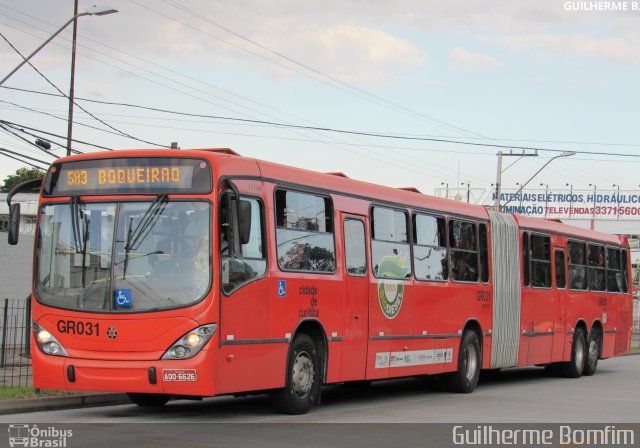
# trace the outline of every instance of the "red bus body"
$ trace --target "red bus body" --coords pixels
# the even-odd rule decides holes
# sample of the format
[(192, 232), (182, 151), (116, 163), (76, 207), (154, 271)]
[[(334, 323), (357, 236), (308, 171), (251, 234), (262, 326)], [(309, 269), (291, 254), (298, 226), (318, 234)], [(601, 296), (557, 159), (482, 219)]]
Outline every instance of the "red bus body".
[[(630, 286), (623, 292), (562, 289), (556, 286), (556, 267), (552, 256), (548, 274), (553, 280), (551, 287), (524, 286), (522, 260), (523, 234), (544, 236), (549, 248), (568, 254), (567, 241), (593, 243), (625, 254), (626, 264), (630, 263), (626, 238), (567, 226), (557, 222), (519, 216), (513, 218), (517, 225), (517, 269), (520, 273), (518, 314), (508, 328), (517, 329), (518, 337), (507, 350), (516, 362), (499, 361), (492, 351), (498, 350), (494, 298), (498, 287), (494, 281), (495, 244), (490, 214), (484, 207), (432, 197), (415, 192), (374, 185), (331, 174), (317, 173), (246, 158), (225, 151), (205, 150), (173, 151), (163, 150), (84, 155), (62, 159), (56, 163), (109, 158), (165, 157), (206, 159), (212, 168), (213, 189), (207, 194), (168, 193), (168, 200), (203, 199), (212, 203), (210, 250), (213, 281), (204, 299), (190, 305), (159, 311), (125, 313), (93, 312), (46, 305), (34, 294), (32, 310), (34, 323), (50, 332), (65, 349), (67, 356), (45, 355), (33, 338), (33, 375), (35, 388), (203, 396), (281, 389), (286, 386), (291, 343), (301, 332), (310, 335), (321, 352), (322, 384), (455, 372), (463, 333), (474, 331), (480, 341), (482, 369), (570, 362), (575, 331), (581, 328), (586, 337), (600, 333), (600, 359), (625, 353), (630, 350), (632, 302)], [(410, 223), (414, 213), (440, 217), (445, 222), (459, 220), (487, 228), (489, 280), (456, 281), (449, 277), (441, 281), (418, 280), (413, 274), (392, 284), (391, 289), (402, 290), (400, 307), (391, 318), (381, 306), (381, 278), (376, 277), (372, 257), (372, 211), (376, 207), (399, 211)], [(305, 272), (280, 268), (275, 202), (278, 190), (317, 194), (330, 206), (335, 262), (332, 272)], [(222, 290), (218, 232), (221, 203), (220, 184), (223, 178), (231, 179), (241, 195), (253, 198), (261, 204), (266, 272), (226, 295)], [(345, 268), (345, 219), (362, 223), (365, 229), (366, 273), (351, 276)], [(160, 358), (185, 333), (203, 324), (215, 324), (215, 334), (195, 357), (182, 360)], [(148, 194), (79, 196), (79, 202), (149, 200)], [(40, 206), (71, 201), (64, 197), (42, 197)], [(626, 277), (626, 285), (631, 285), (629, 267), (619, 269)], [(566, 257), (561, 268), (567, 271)]]

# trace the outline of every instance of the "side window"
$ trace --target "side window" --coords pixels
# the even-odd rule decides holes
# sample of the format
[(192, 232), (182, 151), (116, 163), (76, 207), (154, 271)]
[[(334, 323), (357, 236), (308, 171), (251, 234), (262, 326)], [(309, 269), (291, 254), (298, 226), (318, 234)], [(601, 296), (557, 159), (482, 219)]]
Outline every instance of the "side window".
[(523, 232), (522, 239), (522, 253), (523, 275), (524, 285), (525, 287), (530, 286), (530, 259), (529, 240), (529, 236), (527, 232)]
[(220, 209), (219, 249), (221, 256), (221, 275), (223, 291), (228, 294), (242, 285), (264, 275), (266, 271), (267, 264), (263, 241), (264, 235), (264, 207), (259, 200), (248, 197), (241, 197), (241, 201), (249, 204), (248, 213), (244, 216), (240, 217), (241, 223), (246, 219), (250, 220), (248, 240), (240, 245), (240, 256), (232, 256), (228, 242), (232, 240), (234, 232), (230, 211), (235, 201), (232, 196), (227, 194), (222, 198)]
[(446, 225), (444, 217), (437, 217), (421, 214), (413, 214), (413, 226), (415, 238), (414, 247), (414, 266), (416, 279), (421, 280), (447, 280), (448, 276), (447, 248), (446, 241)]
[(457, 281), (478, 282), (478, 253), (476, 237), (476, 225), (475, 223), (449, 219), (449, 226), (450, 267), (452, 279)]
[(407, 216), (406, 212), (382, 207), (373, 207), (372, 212), (372, 254), (373, 272), (376, 277), (391, 278), (411, 278), (410, 251), (408, 236)]
[(622, 292), (622, 276), (620, 258), (621, 258), (619, 249), (611, 248), (606, 248), (607, 258), (606, 262), (607, 274), (607, 287), (609, 292)]
[(550, 240), (549, 236), (532, 234), (530, 239), (531, 247), (531, 274), (532, 286), (534, 287), (551, 288), (551, 257)]
[(330, 198), (303, 193), (281, 190), (277, 190), (276, 195), (275, 211), (276, 215), (276, 232), (278, 265), (282, 270), (331, 273), (335, 271), (336, 262), (333, 227), (333, 210)]
[(565, 255), (563, 250), (556, 250), (554, 254), (555, 267), (556, 289), (566, 289), (566, 282), (565, 259)]
[(587, 290), (586, 265), (586, 251), (585, 244), (580, 242), (568, 241), (568, 247), (569, 261), (568, 265), (569, 275), (569, 288), (575, 290)]
[(488, 245), (487, 225), (484, 223), (479, 223), (479, 234), (480, 254), (481, 276), (481, 280), (483, 283), (487, 283), (490, 277), (489, 272)]
[(345, 254), (345, 260), (347, 273), (352, 276), (365, 276), (367, 267), (365, 240), (365, 229), (363, 221), (352, 219), (345, 219), (344, 224)]
[(628, 255), (627, 250), (622, 250), (621, 253), (621, 258), (622, 280), (622, 292), (627, 293), (628, 291)]
[(589, 283), (589, 288), (593, 291), (606, 291), (605, 254), (604, 247), (600, 245), (588, 244), (588, 261)]

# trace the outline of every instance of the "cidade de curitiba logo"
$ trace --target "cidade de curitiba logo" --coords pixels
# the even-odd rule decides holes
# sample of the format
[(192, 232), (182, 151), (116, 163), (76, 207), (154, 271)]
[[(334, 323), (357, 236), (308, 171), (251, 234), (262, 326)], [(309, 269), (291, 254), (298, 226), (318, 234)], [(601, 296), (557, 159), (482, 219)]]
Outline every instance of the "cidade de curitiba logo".
[[(382, 311), (387, 318), (391, 319), (395, 318), (401, 309), (404, 293), (404, 285), (401, 281), (387, 280), (380, 280), (378, 283), (378, 297), (380, 306)], [(381, 261), (377, 272), (379, 277), (388, 277), (403, 278), (410, 272), (410, 268), (404, 266), (403, 257), (397, 256), (384, 256)]]
[(22, 424), (11, 424), (8, 428), (9, 447), (50, 448), (65, 448), (69, 446), (67, 441), (73, 436), (72, 429), (60, 429), (50, 426), (41, 428), (36, 425)]

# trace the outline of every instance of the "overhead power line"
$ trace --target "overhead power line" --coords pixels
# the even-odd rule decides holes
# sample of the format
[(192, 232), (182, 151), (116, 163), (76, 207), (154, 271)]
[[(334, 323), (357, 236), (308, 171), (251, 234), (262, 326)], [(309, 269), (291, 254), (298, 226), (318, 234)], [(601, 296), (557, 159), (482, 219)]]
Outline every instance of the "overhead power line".
[[(373, 132), (349, 130), (334, 128), (291, 124), (271, 121), (251, 119), (185, 112), (121, 102), (115, 102), (77, 97), (77, 101), (83, 101), (114, 106), (125, 107), (183, 116), (231, 121), (236, 122), (267, 125), (280, 128), (300, 129), (370, 137), (391, 139), (395, 140), (424, 141), (462, 145), (477, 147), (520, 150), (555, 152), (563, 153), (567, 150), (539, 147), (515, 145), (503, 145), (492, 143), (471, 142), (458, 140), (437, 138), (423, 137), (408, 135), (379, 133)], [(614, 156), (623, 157), (640, 158), (640, 154), (632, 154), (591, 151), (580, 151), (574, 150), (574, 152), (582, 154)], [(60, 96), (55, 94), (4, 86), (0, 86), (1, 88), (49, 96)]]
[[(24, 129), (55, 137), (64, 139), (65, 137), (61, 135), (30, 127), (5, 120), (0, 119), (0, 123), (8, 126), (14, 129), (19, 130), (33, 136), (38, 138), (39, 136), (27, 133)], [(114, 149), (94, 144), (85, 141), (74, 139), (71, 141), (78, 143), (110, 151)], [(78, 150), (73, 150), (73, 152), (78, 153), (84, 153)], [(64, 147), (64, 145), (57, 143), (59, 147), (60, 146)], [(42, 113), (44, 113), (36, 110), (31, 110), (33, 111)], [(56, 119), (58, 117), (52, 116)], [(105, 130), (101, 131), (109, 132)], [(46, 140), (50, 140), (48, 137)], [(99, 130), (99, 128), (95, 128)]]
[(0, 154), (4, 155), (8, 157), (28, 164), (35, 167), (40, 168), (32, 164), (16, 158), (19, 157), (34, 161), (42, 164), (46, 166), (50, 166), (50, 162), (48, 162), (35, 158), (13, 151), (0, 147)]
[[(353, 94), (361, 98), (394, 110), (421, 120), (427, 120), (438, 125), (464, 132), (485, 139), (490, 138), (480, 134), (440, 120), (397, 103), (386, 99), (380, 96), (346, 82), (304, 63), (290, 57), (278, 51), (272, 49), (233, 30), (189, 8), (174, 1), (161, 0), (165, 3), (171, 6), (218, 28), (255, 46), (274, 55), (308, 71), (331, 81), (350, 90), (348, 93)], [(174, 18), (170, 17), (141, 4), (134, 0), (130, 0), (135, 4), (179, 23), (184, 23)], [(270, 62), (294, 71), (300, 73), (300, 72), (287, 66), (271, 61)], [(238, 48), (237, 46), (221, 39), (225, 43)], [(340, 90), (344, 90), (336, 86), (331, 86)], [(263, 58), (249, 51), (253, 55)], [(239, 47), (245, 51), (249, 50)], [(317, 80), (315, 77), (310, 78)], [(302, 74), (306, 76), (310, 75)]]
[[(152, 142), (138, 138), (112, 126), (110, 124), (99, 118), (80, 105), (73, 101), (73, 104), (79, 108), (97, 121), (124, 136), (134, 140), (153, 145), (168, 148), (169, 146), (164, 145)], [(30, 62), (26, 63), (34, 70), (49, 84), (68, 100), (70, 98)], [(24, 55), (0, 32), (0, 37), (21, 57), (25, 59)]]

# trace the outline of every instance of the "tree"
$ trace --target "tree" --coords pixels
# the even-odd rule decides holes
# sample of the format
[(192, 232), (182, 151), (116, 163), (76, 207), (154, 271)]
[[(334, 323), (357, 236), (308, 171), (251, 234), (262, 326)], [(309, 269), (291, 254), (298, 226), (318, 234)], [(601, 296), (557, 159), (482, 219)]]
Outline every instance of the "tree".
[(40, 179), (44, 177), (45, 171), (38, 168), (29, 168), (23, 167), (16, 170), (15, 174), (10, 174), (3, 180), (3, 184), (0, 188), (0, 192), (9, 192), (12, 187), (26, 181), (34, 179)]

